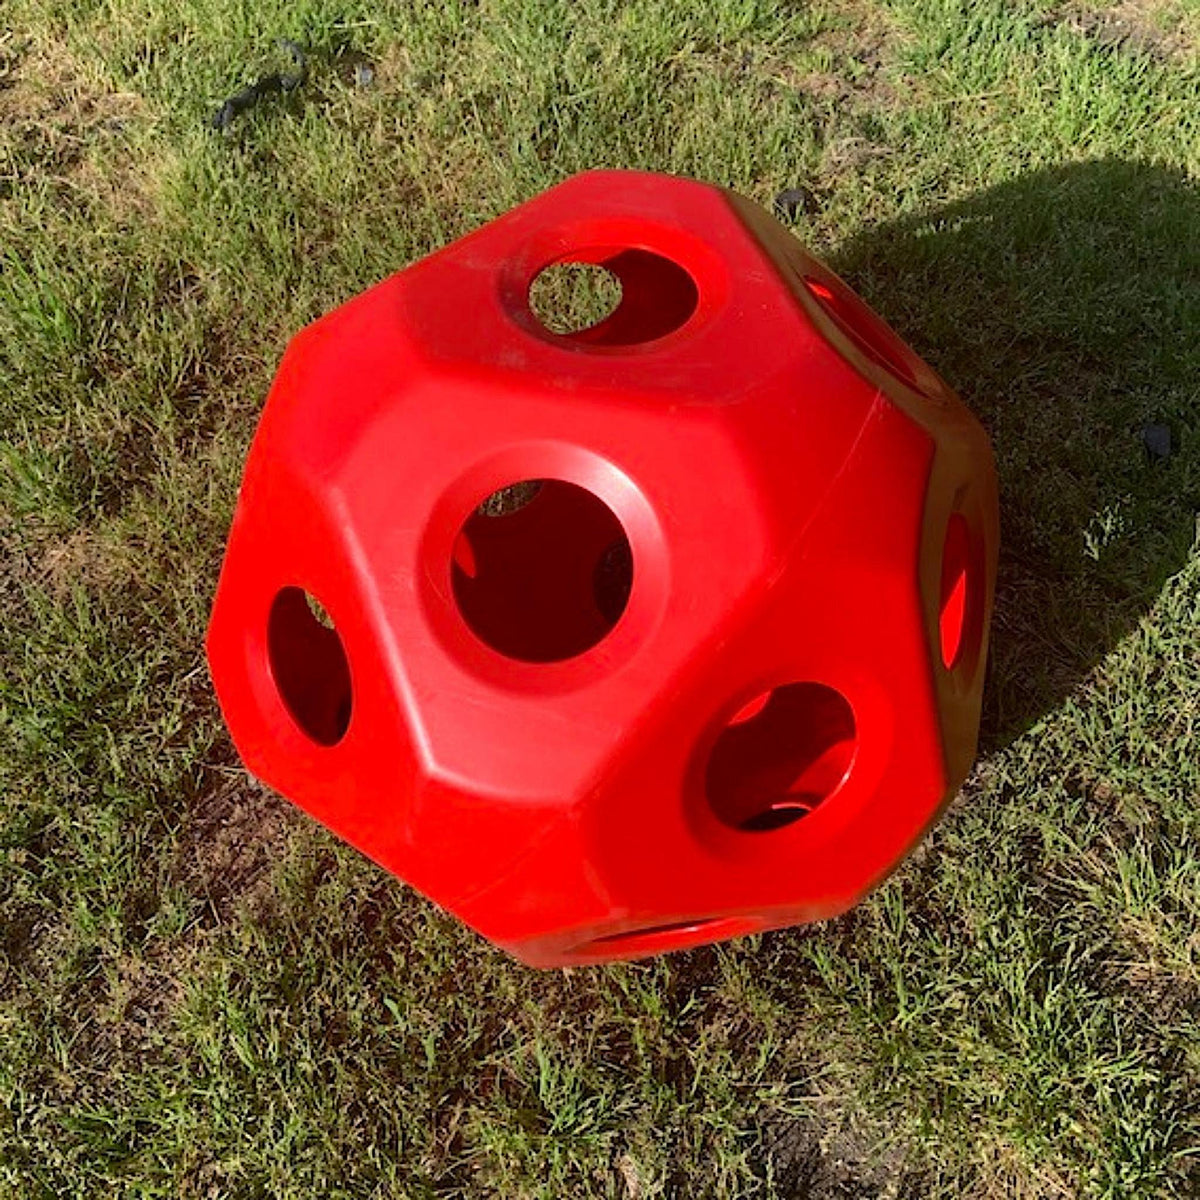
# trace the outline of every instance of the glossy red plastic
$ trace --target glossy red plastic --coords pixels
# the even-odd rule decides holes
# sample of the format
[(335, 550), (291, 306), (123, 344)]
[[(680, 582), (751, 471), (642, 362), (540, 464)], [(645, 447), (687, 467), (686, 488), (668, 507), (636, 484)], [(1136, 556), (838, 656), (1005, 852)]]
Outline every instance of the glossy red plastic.
[[(720, 188), (638, 172), (581, 174), (379, 285), (301, 332), (287, 350), (249, 456), (207, 640), (213, 678), (233, 738), (249, 769), (351, 843), (522, 960), (542, 967), (629, 958), (834, 915), (852, 905), (896, 866), (958, 788), (974, 758), (998, 538), (997, 489), (986, 435), (957, 398), (840, 280), (758, 207)], [(530, 309), (530, 285), (546, 266), (563, 262), (603, 263), (622, 283), (621, 305), (602, 323), (571, 336), (548, 332)]]

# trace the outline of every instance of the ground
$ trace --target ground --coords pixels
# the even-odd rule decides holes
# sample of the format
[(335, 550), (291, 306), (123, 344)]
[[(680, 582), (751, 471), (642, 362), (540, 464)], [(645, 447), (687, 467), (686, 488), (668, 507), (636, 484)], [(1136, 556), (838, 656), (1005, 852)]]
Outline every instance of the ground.
[[(1193, 0), (1049, 3), (1044, 0), (721, 0), (689, 5), (642, 0), (173, 0), (4, 0), (0, 39), (0, 1196), (33, 1197), (1193, 1197), (1200, 1193), (1200, 246), (1200, 11)], [(788, 221), (960, 390), (995, 439), (1005, 535), (983, 743), (978, 768), (936, 832), (877, 894), (842, 920), (632, 966), (538, 974), (514, 965), (245, 776), (219, 723), (200, 644), (246, 447), (277, 359), (290, 334), (318, 313), (575, 170), (599, 165), (659, 168), (729, 185), (767, 204), (783, 188), (805, 189)], [(220, 101), (258, 75), (291, 67), (281, 36), (309, 48), (310, 79), (215, 133), (208, 124)], [(1166, 457), (1143, 444), (1150, 423), (1171, 431)]]

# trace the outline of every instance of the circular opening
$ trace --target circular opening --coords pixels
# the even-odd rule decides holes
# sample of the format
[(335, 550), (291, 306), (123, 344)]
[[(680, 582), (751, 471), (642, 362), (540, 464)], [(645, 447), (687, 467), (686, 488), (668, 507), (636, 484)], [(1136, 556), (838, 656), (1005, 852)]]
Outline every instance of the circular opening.
[[(553, 662), (577, 656), (598, 643), (616, 625), (627, 605), (633, 578), (632, 548), (618, 519), (605, 503), (588, 490), (562, 480), (521, 481), (495, 492), (469, 516), (456, 539), (451, 566), (453, 594), (464, 620), (479, 639), (506, 657), (531, 662)], [(502, 493), (525, 496), (516, 506), (498, 507), (491, 502)]]
[(649, 250), (621, 248), (582, 252), (544, 267), (531, 282), (528, 299), (530, 310), (543, 327), (552, 334), (590, 347), (629, 346), (658, 339), (681, 327), (694, 313), (699, 303), (699, 292), (690, 274), (674, 261)]
[(816, 683), (793, 683), (765, 692), (738, 710), (721, 731), (709, 757), (706, 778), (707, 797), (715, 813), (726, 824), (746, 832), (764, 832), (788, 826), (809, 814), (836, 790), (849, 772), (856, 746), (854, 714), (845, 698), (832, 688)]
[(597, 264), (577, 262), (559, 262), (546, 267), (534, 278), (529, 291), (530, 309), (546, 329), (561, 336), (570, 336), (595, 327), (617, 309), (622, 297), (622, 288), (619, 280), (612, 272)]
[(942, 555), (939, 620), (940, 648), (943, 665), (951, 670), (962, 660), (967, 641), (966, 634), (972, 578), (969, 529), (965, 518), (958, 512), (951, 516), (947, 526)]
[(577, 948), (576, 953), (610, 957), (636, 958), (689, 947), (749, 932), (754, 928), (753, 923), (741, 917), (711, 917), (665, 923), (598, 937)]
[(306, 735), (321, 746), (332, 746), (341, 740), (349, 727), (352, 705), (350, 668), (343, 644), (325, 608), (315, 598), (301, 588), (289, 586), (282, 589), (273, 601), (268, 620), (267, 643), (270, 669), (281, 697), (290, 714)]
[(923, 391), (916, 379), (906, 347), (898, 335), (853, 292), (833, 280), (825, 281), (806, 275), (803, 281), (807, 289), (841, 331), (871, 360), (897, 377), (914, 390)]
[(625, 932), (598, 937), (589, 944), (594, 947), (609, 946), (664, 939), (671, 935), (686, 934), (698, 932), (716, 923), (716, 917), (697, 920), (689, 920), (663, 924)]

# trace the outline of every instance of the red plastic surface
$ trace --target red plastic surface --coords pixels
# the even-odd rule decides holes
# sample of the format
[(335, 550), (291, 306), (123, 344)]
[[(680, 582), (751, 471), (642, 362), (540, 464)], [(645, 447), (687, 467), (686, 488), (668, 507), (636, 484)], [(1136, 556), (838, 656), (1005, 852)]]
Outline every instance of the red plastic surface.
[[(892, 870), (956, 791), (974, 758), (998, 538), (996, 483), (985, 433), (953, 394), (845, 285), (759, 208), (723, 190), (631, 171), (579, 175), (379, 285), (301, 332), (287, 351), (249, 456), (207, 641), (221, 707), (247, 767), (347, 840), (524, 961), (543, 966), (630, 958), (841, 913)], [(557, 262), (602, 263), (622, 281), (621, 305), (596, 327), (568, 336), (548, 332), (531, 311), (529, 288), (542, 269)]]

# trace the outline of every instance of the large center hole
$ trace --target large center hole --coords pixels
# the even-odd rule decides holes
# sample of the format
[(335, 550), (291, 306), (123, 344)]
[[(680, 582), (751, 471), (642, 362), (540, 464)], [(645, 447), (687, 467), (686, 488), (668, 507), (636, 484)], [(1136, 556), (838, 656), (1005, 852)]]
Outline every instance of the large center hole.
[(315, 598), (300, 588), (289, 586), (280, 590), (272, 604), (268, 619), (267, 638), (268, 656), (272, 675), (285, 706), (304, 733), (319, 745), (332, 746), (342, 739), (349, 726), (352, 704), (350, 667), (342, 641), (326, 611)]
[(849, 772), (856, 746), (854, 715), (847, 701), (836, 690), (818, 683), (793, 683), (766, 692), (747, 703), (730, 718), (715, 743), (707, 766), (706, 785), (709, 801), (719, 818), (730, 826), (748, 832), (762, 832), (781, 828), (805, 817), (833, 793)]
[(631, 346), (661, 338), (686, 324), (699, 305), (699, 291), (691, 275), (681, 265), (662, 255), (638, 247), (591, 250), (575, 259), (558, 261), (543, 268), (530, 284), (528, 301), (531, 312), (548, 332), (584, 345), (600, 347)]
[(619, 520), (608, 506), (590, 491), (565, 481), (552, 479), (511, 483), (485, 499), (465, 522), (455, 545), (451, 569), (454, 597), (467, 624), (482, 641), (507, 657), (532, 662), (553, 662), (577, 656), (598, 643), (616, 625), (627, 605), (633, 577), (632, 549)]

